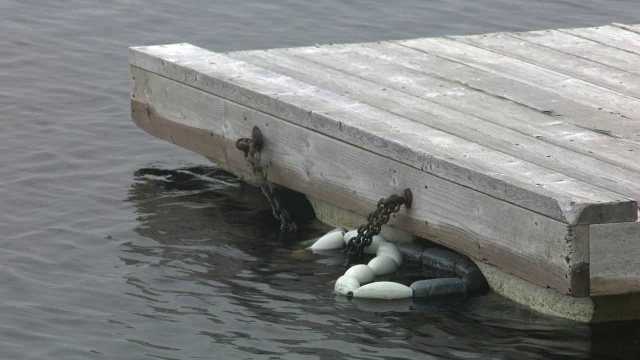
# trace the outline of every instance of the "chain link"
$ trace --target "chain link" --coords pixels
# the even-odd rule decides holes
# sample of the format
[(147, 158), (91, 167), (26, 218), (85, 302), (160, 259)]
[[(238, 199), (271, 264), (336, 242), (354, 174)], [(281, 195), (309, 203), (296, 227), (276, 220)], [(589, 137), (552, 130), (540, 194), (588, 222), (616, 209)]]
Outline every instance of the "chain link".
[[(237, 140), (236, 147), (244, 153), (245, 158), (255, 177), (263, 193), (271, 205), (274, 217), (281, 221), (281, 230), (284, 232), (295, 232), (297, 228), (296, 224), (292, 221), (288, 212), (282, 205), (280, 199), (275, 192), (273, 184), (267, 180), (268, 175), (266, 168), (262, 167), (261, 162), (261, 156), (260, 152), (263, 144), (261, 131), (255, 126), (252, 132), (252, 138), (244, 138)], [(353, 261), (361, 262), (363, 257), (364, 248), (371, 245), (373, 236), (380, 234), (382, 226), (388, 222), (392, 214), (397, 213), (403, 204), (410, 209), (412, 202), (412, 195), (410, 189), (405, 189), (403, 196), (392, 195), (385, 199), (380, 199), (374, 211), (367, 216), (367, 223), (359, 227), (357, 237), (350, 239), (347, 248), (347, 252), (350, 258), (349, 264)]]
[(388, 222), (391, 215), (397, 213), (402, 205), (399, 203), (384, 204), (384, 199), (380, 199), (374, 211), (367, 216), (367, 223), (358, 228), (358, 236), (349, 240), (349, 243), (347, 247), (347, 254), (349, 255), (350, 263), (356, 262), (357, 263), (362, 262), (362, 258), (364, 253), (364, 248), (370, 245), (373, 240), (373, 237), (379, 234), (382, 226)]
[(252, 139), (240, 139), (244, 142), (248, 149), (245, 153), (246, 160), (260, 186), (263, 193), (271, 205), (273, 214), (276, 219), (280, 220), (281, 224), (281, 230), (288, 232), (295, 232), (297, 229), (296, 223), (292, 221), (288, 212), (282, 205), (280, 199), (276, 193), (275, 193), (273, 184), (267, 180), (268, 174), (266, 168), (262, 167), (261, 162), (261, 155), (259, 149), (256, 148), (255, 143)]
[(400, 210), (401, 206), (404, 202), (404, 198), (398, 197), (393, 197), (393, 199), (390, 198), (384, 199), (380, 199), (375, 210), (368, 215), (366, 224), (359, 227), (357, 233), (358, 233), (357, 237), (350, 239), (347, 248), (347, 253), (349, 257), (349, 266), (353, 263), (361, 263), (363, 259), (364, 248), (371, 245), (373, 236), (375, 236), (379, 234), (383, 225), (388, 222), (392, 214), (396, 213)]

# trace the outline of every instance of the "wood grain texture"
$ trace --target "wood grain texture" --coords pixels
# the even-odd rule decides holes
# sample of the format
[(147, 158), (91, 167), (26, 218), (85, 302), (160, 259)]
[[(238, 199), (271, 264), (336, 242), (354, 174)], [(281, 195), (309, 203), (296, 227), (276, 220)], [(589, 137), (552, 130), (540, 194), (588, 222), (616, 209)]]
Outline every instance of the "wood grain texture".
[[(464, 112), (458, 111), (458, 107), (464, 107), (476, 102), (476, 109), (487, 108), (493, 99), (486, 99), (487, 95), (468, 89), (451, 89), (451, 85), (437, 79), (429, 78), (414, 72), (407, 73), (406, 69), (382, 66), (373, 59), (350, 54), (336, 57), (331, 52), (311, 55), (294, 50), (256, 51), (229, 53), (231, 57), (245, 61), (357, 100), (459, 137), (555, 171), (602, 188), (606, 188), (635, 199), (640, 199), (640, 184), (636, 181), (640, 174), (640, 164), (627, 154), (636, 150), (640, 155), (640, 146), (602, 135), (592, 136), (589, 142), (581, 141), (586, 146), (579, 148), (574, 144), (580, 129), (575, 128), (570, 140), (563, 133), (555, 132), (554, 138), (566, 139), (561, 146), (541, 140), (544, 127), (537, 127), (519, 119), (515, 120), (492, 108), (490, 112), (501, 116), (491, 116), (492, 122), (473, 115), (473, 111)], [(597, 147), (600, 157), (607, 157), (608, 162), (589, 156)], [(437, 96), (444, 91), (458, 93), (453, 101), (448, 101), (452, 96)], [(583, 151), (575, 151), (565, 147), (572, 147)], [(600, 143), (594, 141), (594, 137), (600, 138)], [(386, 77), (380, 74), (394, 74)], [(630, 169), (621, 168), (620, 164)]]
[(576, 102), (583, 106), (619, 114), (634, 121), (640, 120), (640, 99), (601, 87), (582, 80), (553, 71), (525, 62), (453, 40), (441, 38), (429, 38), (404, 41), (398, 42), (399, 44), (445, 58), (525, 84), (553, 93), (558, 98), (566, 98)]
[[(298, 55), (303, 53), (313, 56), (317, 53), (321, 60), (325, 53), (339, 54), (346, 53), (343, 57), (357, 57), (362, 55), (390, 63), (458, 85), (440, 96), (456, 97), (462, 89), (469, 88), (492, 97), (507, 100), (519, 106), (544, 116), (526, 115), (527, 122), (552, 126), (567, 124), (571, 124), (591, 132), (634, 141), (640, 144), (640, 130), (637, 121), (626, 118), (619, 114), (587, 106), (566, 98), (561, 98), (551, 92), (489, 72), (390, 42), (324, 46), (290, 49)], [(422, 94), (435, 99), (438, 92), (426, 82), (422, 82), (425, 88)], [(490, 107), (488, 111), (495, 113), (501, 113)], [(517, 112), (511, 112), (515, 119), (519, 116)], [(504, 110), (514, 110), (512, 105)], [(403, 75), (394, 73), (392, 78)], [(483, 106), (478, 106), (474, 110), (481, 110)], [(434, 87), (444, 86), (441, 82)], [(418, 79), (425, 78), (419, 74)], [(583, 130), (577, 134), (584, 134)], [(458, 103), (458, 107), (464, 106)]]
[[(269, 61), (280, 53), (286, 56), (295, 56), (308, 61), (295, 73), (313, 72), (318, 81), (330, 82), (340, 77), (351, 75), (378, 85), (372, 86), (372, 90), (381, 89), (387, 90), (394, 89), (478, 118), (537, 139), (541, 142), (547, 142), (614, 165), (636, 172), (640, 171), (640, 164), (630, 155), (640, 152), (640, 142), (623, 141), (618, 137), (582, 128), (563, 121), (564, 117), (554, 116), (499, 96), (475, 89), (458, 81), (445, 79), (428, 72), (433, 68), (428, 66), (420, 67), (412, 64), (420, 64), (420, 58), (413, 57), (422, 53), (391, 44), (356, 44), (345, 46), (329, 46), (261, 51), (236, 52), (228, 55), (235, 57), (240, 57), (248, 62), (269, 66), (274, 69), (285, 64)], [(635, 131), (640, 137), (640, 122), (634, 122)], [(334, 72), (319, 67), (315, 63), (340, 72)], [(349, 96), (353, 91), (344, 91), (344, 96)], [(434, 68), (442, 69), (438, 64), (434, 64)], [(608, 119), (600, 117), (599, 122)], [(324, 73), (327, 78), (322, 79)]]
[(613, 23), (612, 26), (639, 34), (640, 34), (640, 25), (636, 24), (629, 24)]
[[(640, 54), (640, 34), (634, 31), (632, 31), (618, 27), (609, 25), (599, 27), (572, 29), (561, 29), (560, 31), (600, 43), (604, 45), (626, 51), (635, 54)], [(632, 29), (638, 27), (631, 26)]]
[(407, 119), (282, 75), (186, 44), (131, 49), (130, 60), (132, 65), (170, 78), (223, 98), (278, 117), (290, 122), (327, 135), (435, 175), (570, 224), (617, 221), (628, 221), (630, 217), (635, 218), (634, 203), (617, 195), (561, 175), (521, 160), (414, 122)]
[(541, 46), (602, 64), (640, 76), (640, 55), (635, 54), (615, 48), (587, 39), (557, 30), (545, 30), (540, 31), (508, 33), (509, 36), (536, 44)]
[(590, 292), (591, 296), (615, 295), (640, 292), (640, 222), (629, 222), (617, 224), (595, 225), (590, 226), (590, 269), (591, 285)]
[(451, 39), (516, 59), (581, 80), (588, 82), (595, 85), (639, 99), (640, 95), (640, 76), (602, 63), (552, 49), (513, 37), (508, 32), (473, 36), (450, 37)]
[[(246, 170), (242, 153), (234, 148), (235, 139), (247, 136), (255, 124), (261, 129), (266, 140), (263, 157), (269, 165), (269, 179), (276, 183), (327, 201), (338, 207), (364, 215), (368, 213), (383, 194), (399, 193), (401, 189), (410, 188), (414, 191), (414, 205), (409, 212), (404, 209), (391, 220), (393, 224), (418, 235), (426, 237), (538, 284), (551, 287), (560, 293), (581, 296), (587, 295), (588, 283), (582, 272), (588, 259), (588, 252), (584, 250), (587, 225), (571, 226), (508, 203), (355, 146), (222, 98), (150, 73), (133, 69), (132, 117), (137, 124), (150, 133), (213, 159)], [(193, 115), (183, 116), (181, 108), (200, 108)]]

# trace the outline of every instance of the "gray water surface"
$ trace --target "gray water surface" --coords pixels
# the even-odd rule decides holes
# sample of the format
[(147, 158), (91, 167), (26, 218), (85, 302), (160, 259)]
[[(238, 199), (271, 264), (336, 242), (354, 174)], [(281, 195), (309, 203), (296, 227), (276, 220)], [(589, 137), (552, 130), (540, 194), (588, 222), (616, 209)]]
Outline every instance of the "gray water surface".
[[(0, 358), (6, 359), (295, 359), (338, 358), (371, 359), (391, 358), (502, 359), (598, 358), (635, 359), (640, 353), (640, 322), (590, 326), (537, 315), (493, 294), (467, 299), (435, 300), (415, 305), (409, 311), (372, 311), (368, 304), (345, 301), (332, 294), (333, 281), (343, 272), (341, 254), (306, 254), (277, 238), (278, 226), (259, 190), (247, 186), (199, 156), (156, 139), (133, 126), (129, 114), (128, 46), (187, 42), (216, 51), (226, 51), (490, 32), (601, 25), (613, 22), (640, 23), (638, 1), (452, 1), (218, 1), (70, 0), (64, 1), (0, 0)], [(310, 239), (328, 229), (316, 225), (302, 227), (298, 240)]]

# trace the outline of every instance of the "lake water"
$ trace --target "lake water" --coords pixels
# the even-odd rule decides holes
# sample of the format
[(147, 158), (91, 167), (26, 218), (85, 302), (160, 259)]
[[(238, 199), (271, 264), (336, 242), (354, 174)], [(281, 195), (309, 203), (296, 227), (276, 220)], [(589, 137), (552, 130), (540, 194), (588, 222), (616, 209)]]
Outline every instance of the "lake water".
[[(332, 295), (332, 283), (343, 271), (341, 254), (305, 255), (277, 238), (278, 227), (261, 193), (215, 167), (203, 158), (156, 139), (133, 126), (129, 114), (128, 46), (187, 42), (216, 51), (224, 51), (491, 32), (602, 25), (613, 22), (640, 23), (640, 7), (636, 0), (618, 1), (573, 0), (561, 1), (329, 1), (166, 1), (120, 0), (0, 1), (0, 359), (310, 359), (325, 358), (380, 359), (384, 358), (507, 359), (595, 358), (636, 359), (640, 353), (640, 322), (589, 326), (538, 315), (495, 295), (424, 302), (407, 311), (373, 311), (367, 304), (345, 301)], [(328, 228), (316, 225), (302, 227), (299, 239), (313, 238)]]

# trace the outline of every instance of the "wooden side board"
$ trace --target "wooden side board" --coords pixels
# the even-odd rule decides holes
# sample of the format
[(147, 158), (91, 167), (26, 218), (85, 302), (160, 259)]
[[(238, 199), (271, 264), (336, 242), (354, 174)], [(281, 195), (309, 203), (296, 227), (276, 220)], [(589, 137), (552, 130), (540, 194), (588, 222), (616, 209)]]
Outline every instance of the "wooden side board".
[(592, 296), (614, 295), (640, 292), (640, 221), (634, 222), (590, 225), (590, 271), (591, 285), (590, 292)]
[(635, 201), (615, 193), (461, 138), (335, 93), (250, 64), (186, 44), (132, 48), (129, 61), (133, 66), (155, 73), (219, 97), (282, 119), (288, 122), (342, 141), (417, 169), (571, 225), (628, 221), (634, 221), (637, 217)]
[(409, 210), (403, 209), (390, 221), (393, 225), (453, 248), (476, 259), (496, 266), (539, 285), (550, 287), (561, 293), (576, 296), (588, 296), (588, 226), (566, 224), (407, 165), (361, 148), (351, 143), (339, 140), (190, 86), (132, 66), (132, 118), (142, 128), (156, 136), (236, 168), (246, 170), (243, 155), (234, 147), (235, 139), (249, 135), (254, 124), (261, 129), (266, 141), (262, 157), (269, 166), (269, 179), (276, 183), (327, 201), (338, 207), (364, 215), (371, 211), (382, 194), (398, 193), (406, 187), (414, 192), (414, 206)]

